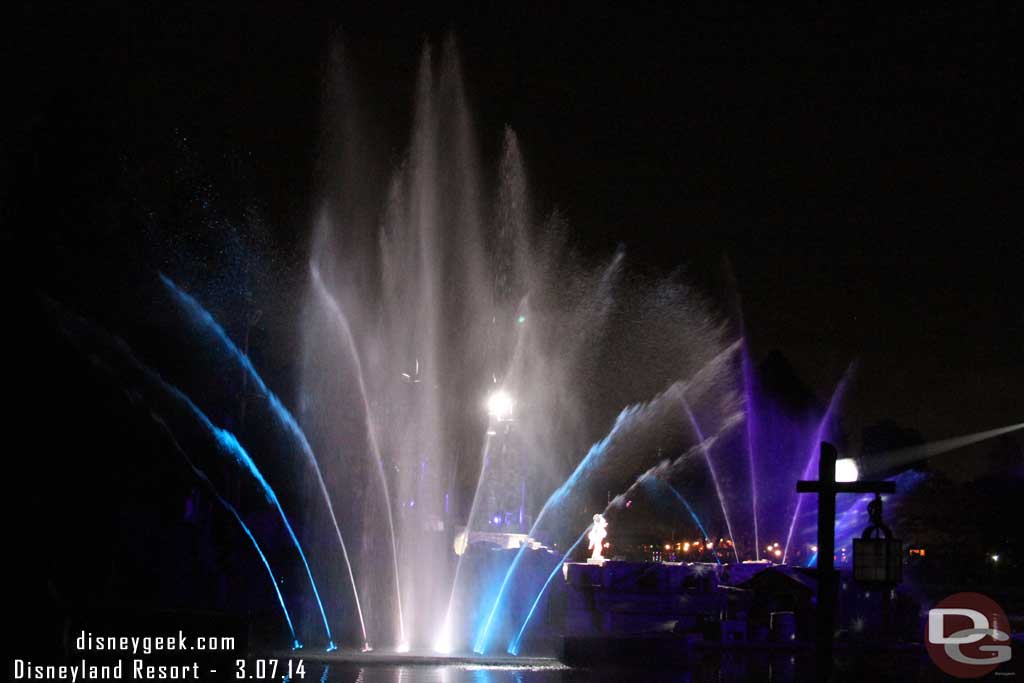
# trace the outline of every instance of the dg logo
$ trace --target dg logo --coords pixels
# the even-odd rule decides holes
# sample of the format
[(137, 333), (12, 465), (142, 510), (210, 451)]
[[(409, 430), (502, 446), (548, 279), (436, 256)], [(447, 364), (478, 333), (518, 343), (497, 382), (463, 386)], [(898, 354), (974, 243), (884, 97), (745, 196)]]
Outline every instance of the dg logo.
[(979, 593), (964, 592), (952, 595), (944, 599), (929, 611), (926, 629), (926, 647), (931, 660), (945, 673), (961, 678), (976, 678), (989, 674), (1001, 664), (1010, 660), (1011, 654), (1009, 623), (1003, 609), (994, 601)]

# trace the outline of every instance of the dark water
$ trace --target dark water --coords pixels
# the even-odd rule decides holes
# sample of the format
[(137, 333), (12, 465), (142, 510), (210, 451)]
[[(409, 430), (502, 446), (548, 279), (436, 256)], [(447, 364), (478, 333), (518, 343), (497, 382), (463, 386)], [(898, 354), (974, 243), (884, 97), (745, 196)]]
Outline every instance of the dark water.
[[(751, 681), (820, 681), (807, 658), (786, 654), (763, 654), (703, 657), (685, 667), (660, 667), (657, 662), (630, 668), (606, 668), (598, 670), (570, 669), (557, 663), (529, 666), (454, 664), (437, 665), (357, 664), (349, 662), (326, 664), (307, 661), (305, 681), (322, 681), (329, 683), (601, 683), (617, 681), (632, 683), (719, 683)], [(903, 652), (880, 656), (839, 659), (830, 681), (945, 681), (950, 680), (919, 652)]]
[[(321, 666), (313, 666), (308, 670), (307, 681), (314, 672), (327, 683), (553, 683), (623, 681), (657, 681), (686, 683), (699, 680), (718, 681), (727, 679), (716, 676), (695, 678), (693, 672), (664, 670), (624, 669), (597, 671), (564, 668), (558, 665), (535, 667), (488, 666), (466, 665), (422, 665), (406, 666), (386, 665), (361, 667), (349, 664), (335, 665), (325, 668)], [(744, 676), (734, 680), (752, 680)]]

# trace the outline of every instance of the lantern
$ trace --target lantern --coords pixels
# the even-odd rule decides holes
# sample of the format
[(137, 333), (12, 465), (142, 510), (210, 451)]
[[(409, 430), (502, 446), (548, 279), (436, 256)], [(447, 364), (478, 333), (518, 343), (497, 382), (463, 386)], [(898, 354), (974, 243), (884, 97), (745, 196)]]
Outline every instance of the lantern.
[(861, 537), (853, 540), (853, 569), (854, 578), (856, 582), (895, 585), (902, 581), (902, 541), (891, 537), (890, 529), (882, 522), (882, 498), (876, 493), (875, 499), (868, 504), (868, 511), (871, 525), (865, 529)]

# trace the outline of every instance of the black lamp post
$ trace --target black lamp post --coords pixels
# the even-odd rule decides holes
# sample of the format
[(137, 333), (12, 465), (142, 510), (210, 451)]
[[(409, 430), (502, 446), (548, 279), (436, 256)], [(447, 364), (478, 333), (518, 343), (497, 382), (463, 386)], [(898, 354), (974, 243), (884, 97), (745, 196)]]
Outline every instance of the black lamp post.
[(837, 452), (831, 443), (821, 442), (818, 481), (797, 481), (797, 492), (818, 494), (818, 553), (817, 568), (818, 590), (816, 614), (816, 656), (819, 680), (827, 680), (832, 668), (832, 650), (837, 597), (837, 574), (834, 568), (834, 548), (836, 493), (891, 493), (895, 491), (895, 483), (886, 481), (835, 482)]

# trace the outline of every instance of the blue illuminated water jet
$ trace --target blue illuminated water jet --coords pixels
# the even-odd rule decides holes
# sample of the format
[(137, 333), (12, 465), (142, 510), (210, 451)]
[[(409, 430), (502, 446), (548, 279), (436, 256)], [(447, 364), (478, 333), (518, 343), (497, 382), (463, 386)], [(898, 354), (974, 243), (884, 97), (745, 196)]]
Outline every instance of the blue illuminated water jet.
[[(267, 501), (276, 508), (303, 564), (322, 618), (328, 642), (327, 651), (332, 651), (336, 649), (323, 605), (305, 553), (284, 512), (275, 493), (251, 458), (232, 433), (215, 425), (184, 392), (164, 380), (159, 373), (140, 361), (126, 342), (108, 333), (92, 322), (71, 314), (54, 302), (47, 299), (44, 303), (66, 323), (72, 319), (82, 328), (101, 339), (105, 346), (112, 349), (136, 371), (142, 374), (147, 382), (188, 410), (189, 414), (199, 422), (222, 450), (247, 471), (260, 487), (261, 492)], [(81, 341), (62, 324), (61, 329), (77, 347)], [(94, 354), (88, 354), (94, 364), (103, 364)]]
[(519, 655), (522, 638), (529, 623), (542, 598), (551, 582), (563, 567), (565, 563), (571, 554), (579, 545), (588, 534), (593, 525), (589, 525), (584, 531), (569, 548), (558, 563), (554, 567), (551, 572), (542, 585), (537, 595), (533, 601), (519, 630), (507, 648), (507, 652), (515, 657)]
[[(528, 535), (533, 537), (548, 511), (564, 499), (582, 477), (597, 461), (619, 431), (640, 412), (645, 404), (635, 404), (622, 410), (616, 419), (611, 430), (602, 440), (594, 444), (570, 476), (548, 499), (543, 506)], [(528, 545), (523, 544), (515, 556), (501, 583), (487, 617), (478, 633), (473, 646), (473, 651), (478, 654), (484, 654), (488, 643), (492, 624), (511, 578), (515, 572)]]
[[(675, 469), (681, 464), (687, 461), (699, 451), (710, 446), (720, 435), (715, 435), (707, 441), (697, 445), (672, 460), (666, 459), (650, 468), (637, 477), (628, 488), (614, 497), (603, 510), (602, 514), (607, 515), (612, 510), (623, 506), (631, 492), (638, 486), (652, 479), (664, 479), (670, 477)], [(588, 525), (587, 529), (576, 540), (567, 551), (554, 571), (549, 575), (532, 601), (528, 613), (515, 638), (510, 643), (507, 650), (510, 654), (518, 654), (520, 641), (528, 623), (546, 589), (561, 566), (586, 535), (592, 525)], [(720, 434), (725, 432), (738, 422), (738, 416), (726, 419)], [(525, 544), (517, 555), (517, 560), (522, 554)], [(506, 583), (511, 573), (511, 568), (506, 575)]]
[(173, 387), (168, 388), (179, 394), (180, 398), (188, 403), (190, 408), (195, 412), (196, 416), (212, 434), (224, 450), (249, 472), (261, 488), (268, 502), (275, 507), (302, 561), (324, 623), (325, 630), (329, 639), (328, 650), (335, 650), (330, 628), (315, 580), (303, 549), (274, 491), (251, 458), (232, 433), (216, 426), (184, 395)]
[(278, 398), (266, 385), (248, 357), (237, 347), (220, 325), (204, 307), (167, 277), (161, 273), (160, 280), (195, 321), (212, 333), (224, 350), (239, 363), (267, 401), (276, 417), (288, 430), (299, 444), (303, 453), (315, 472), (318, 484), (332, 521), (347, 569), (365, 647), (367, 640), (365, 624), (350, 560), (320, 467), (312, 448), (298, 423)]
[[(603, 510), (602, 514), (607, 515), (611, 510), (621, 507), (632, 491), (638, 486), (652, 480), (662, 481), (671, 476), (674, 469), (695, 455), (697, 451), (707, 449), (720, 435), (716, 435), (685, 452), (673, 460), (664, 460), (644, 472), (624, 491), (613, 498)], [(518, 655), (523, 634), (544, 593), (552, 580), (569, 556), (586, 536), (593, 525), (591, 523), (568, 549), (561, 560), (542, 585), (538, 593), (531, 602), (531, 606), (517, 634), (509, 644), (507, 652), (514, 655)], [(737, 419), (726, 419), (722, 432), (726, 431), (736, 424)], [(670, 490), (679, 495), (666, 483)], [(695, 521), (700, 524), (694, 514)]]
[[(687, 500), (670, 484), (667, 481), (659, 480), (664, 487), (675, 496), (678, 501), (684, 506), (704, 538), (709, 539), (713, 538), (708, 533), (694, 510)], [(712, 553), (717, 564), (722, 564), (716, 553)], [(735, 549), (735, 544), (733, 541), (734, 551)]]
[(263, 476), (261, 472), (249, 455), (230, 431), (217, 427), (194, 403), (190, 398), (178, 389), (162, 380), (155, 372), (145, 368), (161, 384), (162, 388), (186, 406), (194, 416), (214, 438), (218, 444), (233, 460), (244, 468), (258, 485), (266, 500), (276, 509), (289, 536), (302, 562), (321, 616), (328, 640), (327, 651), (336, 649), (330, 627), (318, 589), (305, 553), (273, 489)]
[[(677, 381), (664, 391), (648, 401), (629, 406), (620, 412), (608, 434), (602, 439), (591, 446), (586, 455), (563, 484), (553, 492), (542, 507), (528, 535), (533, 538), (548, 513), (568, 497), (569, 493), (577, 488), (581, 480), (599, 465), (602, 457), (614, 441), (629, 428), (658, 412), (666, 402), (682, 402), (685, 406), (685, 394), (689, 382)], [(478, 631), (473, 646), (473, 651), (478, 654), (485, 653), (493, 623), (510, 581), (518, 568), (527, 546), (523, 544), (516, 554), (501, 583), (484, 623)], [(735, 342), (716, 355), (695, 374), (695, 378), (729, 357), (739, 347)], [(707, 444), (709, 440), (702, 440), (701, 444)]]
[(256, 539), (236, 508), (220, 494), (212, 482), (207, 476), (188, 456), (165, 421), (156, 413), (151, 410), (150, 415), (164, 430), (167, 436), (175, 448), (199, 480), (204, 484), (211, 494), (232, 516), (252, 543), (264, 566), (269, 576), (284, 617), (292, 637), (293, 649), (300, 649), (302, 645), (297, 638), (295, 630), (283, 596), (273, 571), (264, 553)]

